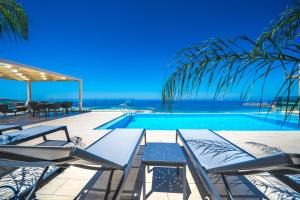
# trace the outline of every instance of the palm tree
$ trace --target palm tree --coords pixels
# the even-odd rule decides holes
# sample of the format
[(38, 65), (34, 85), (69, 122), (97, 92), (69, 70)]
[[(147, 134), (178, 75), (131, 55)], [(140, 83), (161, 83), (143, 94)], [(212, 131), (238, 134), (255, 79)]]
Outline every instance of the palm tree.
[(3, 39), (4, 37), (8, 37), (9, 39), (14, 38), (15, 40), (18, 38), (24, 39), (28, 39), (28, 28), (27, 17), (25, 12), (21, 6), (14, 0), (0, 0), (0, 38)]
[[(300, 59), (299, 31), (300, 23), (300, 1), (298, 0), (287, 7), (287, 9), (277, 17), (269, 24), (264, 32), (255, 41), (246, 36), (241, 36), (230, 39), (213, 38), (195, 45), (182, 49), (171, 62), (168, 67), (172, 71), (168, 75), (163, 86), (162, 95), (163, 104), (168, 105), (171, 110), (173, 100), (178, 99), (182, 99), (183, 95), (193, 95), (197, 94), (200, 86), (205, 82), (209, 90), (214, 84), (214, 99), (220, 95), (229, 93), (235, 87), (240, 86), (242, 89), (240, 99), (242, 102), (248, 97), (254, 84), (261, 84), (260, 99), (260, 104), (262, 101), (266, 80), (269, 77), (276, 71), (280, 70), (287, 76), (278, 90), (273, 100), (274, 103), (280, 96), (287, 96), (287, 105), (289, 105), (291, 96), (297, 85), (299, 76), (298, 75)], [(291, 106), (286, 106), (286, 117), (297, 108), (299, 97)]]

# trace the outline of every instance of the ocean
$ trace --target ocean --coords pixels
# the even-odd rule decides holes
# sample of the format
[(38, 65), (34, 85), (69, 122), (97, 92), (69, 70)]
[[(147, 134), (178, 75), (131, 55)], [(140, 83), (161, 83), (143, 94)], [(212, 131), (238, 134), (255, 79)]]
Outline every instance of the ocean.
[[(183, 100), (181, 101), (175, 101), (172, 107), (172, 112), (183, 112), (183, 113), (187, 112), (191, 113), (202, 112), (211, 112), (215, 113), (226, 112), (259, 112), (259, 106), (246, 106), (242, 103), (238, 101), (214, 101), (216, 102), (207, 101)], [(83, 102), (83, 107), (90, 109), (119, 109), (119, 105), (125, 102), (133, 109), (142, 110), (150, 110), (154, 112), (169, 112), (167, 106), (163, 106), (161, 100), (135, 100), (113, 99), (85, 99)], [(261, 108), (261, 111), (266, 111), (269, 109), (264, 107), (265, 108)]]
[[(204, 100), (183, 100), (181, 101), (175, 101), (172, 107), (172, 112), (192, 113), (205, 112), (210, 113), (233, 112), (259, 112), (259, 106), (246, 106), (242, 103), (238, 101), (213, 101), (215, 102)], [(119, 109), (119, 105), (123, 103), (127, 103), (132, 109), (143, 110), (150, 110), (154, 112), (169, 112), (167, 106), (163, 106), (161, 100), (154, 100), (120, 99), (83, 99), (83, 108), (87, 110), (106, 109)], [(73, 101), (73, 106), (76, 107), (78, 106), (78, 100), (66, 99), (60, 99), (52, 100), (43, 99), (43, 101), (47, 101), (51, 102), (56, 101)], [(1, 99), (0, 103), (11, 103), (15, 101), (25, 101), (23, 100), (15, 100)], [(266, 111), (269, 109), (263, 106), (260, 111)]]

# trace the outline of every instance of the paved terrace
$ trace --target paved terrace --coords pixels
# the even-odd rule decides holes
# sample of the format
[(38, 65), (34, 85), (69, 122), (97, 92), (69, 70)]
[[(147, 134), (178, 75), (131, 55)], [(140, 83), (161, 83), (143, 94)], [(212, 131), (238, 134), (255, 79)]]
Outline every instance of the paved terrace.
[[(275, 147), (287, 152), (296, 152), (300, 153), (300, 149), (299, 145), (300, 141), (300, 132), (250, 132), (246, 131), (240, 132), (233, 132), (219, 131), (218, 133), (229, 140), (253, 154), (257, 156), (261, 156), (269, 153)], [(37, 192), (38, 199), (53, 199), (57, 200), (62, 199), (74, 199), (86, 186), (92, 178), (99, 177), (99, 173), (95, 171), (82, 169), (74, 167), (70, 167), (50, 181)], [(77, 136), (82, 137), (83, 143), (87, 146), (107, 133), (109, 131), (103, 130), (93, 130), (98, 126), (115, 118), (121, 115), (121, 112), (113, 111), (112, 112), (105, 111), (101, 112), (91, 112), (34, 124), (24, 128), (40, 125), (67, 125), (70, 133), (70, 137)], [(182, 199), (182, 193), (175, 191), (180, 189), (180, 183), (176, 188), (176, 179), (172, 189), (161, 188), (156, 191), (155, 188), (159, 188), (160, 184), (156, 182), (152, 182), (153, 173), (157, 175), (163, 175), (175, 173), (175, 171), (169, 171), (165, 169), (157, 168), (147, 175), (147, 188), (149, 192), (152, 186), (152, 192), (148, 199), (150, 200), (157, 199), (171, 200)], [(175, 131), (147, 131), (147, 142), (175, 142)], [(198, 190), (202, 187), (198, 180), (197, 181), (188, 169), (187, 173), (188, 183), (189, 200), (201, 199), (201, 196)], [(137, 171), (133, 170), (125, 186), (125, 190), (129, 190), (135, 187), (136, 192), (140, 192), (140, 183), (137, 177)], [(95, 186), (104, 190), (106, 186), (96, 181)], [(61, 133), (51, 135), (53, 138), (64, 137)], [(99, 191), (98, 191), (95, 189), (95, 200)], [(103, 174), (104, 178), (109, 176), (109, 174)], [(263, 145), (268, 145), (268, 149), (267, 147)]]

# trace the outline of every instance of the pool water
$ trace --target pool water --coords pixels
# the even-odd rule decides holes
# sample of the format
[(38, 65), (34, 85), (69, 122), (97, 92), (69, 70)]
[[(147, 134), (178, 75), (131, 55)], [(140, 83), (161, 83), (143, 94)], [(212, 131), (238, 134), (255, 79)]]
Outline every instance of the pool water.
[(251, 131), (268, 130), (300, 130), (298, 123), (294, 121), (283, 123), (282, 117), (274, 117), (274, 115), (266, 118), (265, 115), (249, 114), (227, 114), (222, 114), (136, 114), (130, 118), (125, 116), (119, 118), (97, 128), (98, 129), (128, 128), (144, 128), (150, 130), (165, 130), (188, 129), (200, 129), (223, 130), (247, 130)]

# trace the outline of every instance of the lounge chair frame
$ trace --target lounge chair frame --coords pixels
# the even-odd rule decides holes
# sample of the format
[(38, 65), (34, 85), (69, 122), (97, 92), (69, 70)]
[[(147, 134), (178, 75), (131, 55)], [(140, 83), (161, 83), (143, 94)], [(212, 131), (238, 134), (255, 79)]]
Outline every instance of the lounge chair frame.
[[(120, 182), (117, 187), (112, 199), (115, 200), (119, 200), (121, 197), (122, 191), (124, 187), (129, 174), (129, 172), (132, 166), (134, 158), (139, 150), (139, 148), (143, 138), (144, 138), (144, 144), (146, 145), (147, 142), (146, 131), (147, 130), (143, 129), (141, 136), (138, 141), (130, 158), (128, 163), (124, 169), (121, 169), (124, 172), (120, 181)], [(115, 170), (120, 170), (120, 169), (110, 168), (100, 167), (102, 168), (97, 168), (97, 170), (104, 171), (111, 171), (111, 173), (109, 179), (109, 184), (111, 183), (113, 176)], [(110, 134), (114, 131), (114, 129), (110, 131), (104, 136), (87, 147), (87, 148), (91, 146), (97, 142)], [(109, 185), (107, 189), (105, 195), (106, 198), (109, 195), (110, 191), (110, 190)], [(77, 166), (80, 167), (85, 168), (87, 167)]]
[[(43, 137), (43, 140), (46, 141), (47, 139), (46, 135), (47, 136), (49, 134), (60, 131), (64, 131), (67, 139), (67, 142), (70, 142), (71, 140), (68, 131), (67, 126), (53, 126), (52, 128), (46, 131), (41, 132), (30, 136), (18, 139), (16, 141), (12, 141), (8, 143), (11, 145), (12, 144), (17, 144), (32, 140), (41, 137)], [(29, 129), (23, 129), (21, 130), (16, 132), (12, 132), (11, 134), (19, 133), (20, 132), (28, 130)], [(38, 127), (34, 127), (32, 128), (28, 128), (31, 129), (37, 128)], [(9, 135), (10, 133), (9, 133), (5, 135)]]
[(186, 141), (182, 135), (181, 134), (179, 130), (176, 130), (176, 143), (178, 143), (178, 137), (182, 141), (184, 149), (187, 154), (189, 158), (189, 159), (196, 170), (195, 170), (197, 175), (198, 175), (204, 184), (205, 188), (209, 195), (209, 199), (211, 198), (217, 200), (222, 200), (222, 199), (218, 192), (212, 183), (210, 179), (205, 172), (203, 168), (199, 162), (197, 162), (197, 158), (196, 157), (192, 152), (191, 148), (188, 146)]
[[(180, 130), (176, 130), (176, 142), (177, 144), (178, 140), (179, 137), (182, 142), (184, 147), (193, 165), (197, 170), (196, 171), (198, 175), (201, 179), (204, 184), (206, 190), (210, 196), (214, 199), (222, 199), (217, 191), (213, 185), (210, 179), (207, 175), (201, 164), (196, 157), (192, 152), (193, 152), (187, 143), (187, 142), (181, 133)], [(292, 181), (288, 178), (281, 174), (285, 172), (283, 171), (282, 170), (280, 174), (271, 174), (278, 179), (293, 189), (298, 192), (300, 192), (300, 190), (299, 185)], [(213, 131), (209, 129), (207, 130), (209, 131), (221, 138), (225, 141), (229, 143), (238, 149), (242, 152), (256, 159), (256, 157), (223, 137)], [(233, 199), (233, 196), (229, 187), (229, 185), (225, 177), (226, 173), (217, 173), (220, 174), (224, 183), (226, 190), (229, 199)], [(285, 171), (288, 173), (291, 171), (287, 170)], [(269, 162), (267, 158), (265, 162)]]
[[(0, 135), (4, 134), (3, 133), (3, 132), (11, 130), (22, 130), (22, 126), (20, 125), (7, 125), (7, 127), (1, 128), (0, 129)], [(2, 123), (1, 125), (3, 125)]]
[[(145, 145), (146, 143), (146, 133), (145, 129), (140, 132), (139, 138), (136, 138), (136, 144), (134, 144), (130, 150), (131, 155), (128, 158), (128, 162), (123, 164), (108, 160), (104, 157), (98, 156), (92, 152), (88, 152), (88, 148), (92, 146), (109, 135), (113, 133), (113, 129), (104, 136), (87, 147), (87, 151), (81, 149), (77, 147), (54, 147), (26, 146), (10, 146), (14, 149), (19, 148), (18, 153), (19, 150), (22, 151), (22, 148), (37, 149), (46, 149), (48, 148), (51, 152), (51, 149), (61, 149), (68, 148), (69, 156), (65, 158), (52, 160), (47, 161), (42, 159), (37, 158), (33, 158), (26, 156), (22, 156), (15, 153), (3, 152), (1, 154), (2, 158), (16, 158), (16, 165), (7, 163), (7, 161), (5, 161), (3, 166), (12, 166), (17, 167), (25, 163), (30, 162), (34, 162), (32, 163), (25, 164), (26, 166), (39, 167), (45, 167), (42, 174), (34, 185), (23, 194), (29, 195), (25, 199), (32, 199), (35, 195), (36, 190), (40, 187), (46, 177), (44, 177), (47, 171), (49, 166), (56, 166), (64, 168), (71, 166), (81, 167), (81, 168), (97, 170), (106, 171), (111, 171), (111, 174), (113, 174), (115, 170), (121, 170), (124, 172), (122, 176), (121, 180), (117, 187), (112, 199), (117, 200), (121, 198), (122, 191), (129, 174), (134, 158), (138, 151), (143, 138), (145, 139)], [(79, 163), (73, 162), (79, 159), (83, 159), (87, 161), (96, 165), (97, 166), (92, 166)], [(110, 192), (108, 189), (106, 193), (107, 196)], [(2, 145), (9, 149), (9, 144), (8, 146)]]
[[(6, 143), (10, 145), (17, 144), (35, 139), (41, 137), (42, 137), (44, 141), (47, 141), (47, 139), (46, 135), (59, 131), (64, 131), (66, 136), (66, 143), (72, 142), (71, 141), (68, 131), (67, 126), (52, 126), (48, 131), (44, 131), (37, 134), (32, 135), (28, 137), (25, 137), (8, 143)], [(31, 187), (28, 188), (21, 193), (19, 197), (21, 198), (25, 195), (29, 193), (29, 194), (26, 199), (32, 199), (34, 196), (34, 191), (36, 191), (42, 184), (44, 180), (49, 180), (53, 174), (57, 173), (62, 169), (60, 168), (54, 169), (51, 173), (47, 174), (45, 173), (48, 171), (49, 167), (46, 167), (43, 171), (41, 176), (40, 177), (37, 181), (36, 184)], [(15, 132), (9, 133), (7, 135), (18, 133), (19, 131)], [(22, 129), (21, 125), (20, 131), (26, 131), (27, 129)], [(34, 128), (29, 128), (29, 129), (33, 129), (37, 127), (32, 127)]]

